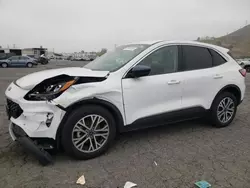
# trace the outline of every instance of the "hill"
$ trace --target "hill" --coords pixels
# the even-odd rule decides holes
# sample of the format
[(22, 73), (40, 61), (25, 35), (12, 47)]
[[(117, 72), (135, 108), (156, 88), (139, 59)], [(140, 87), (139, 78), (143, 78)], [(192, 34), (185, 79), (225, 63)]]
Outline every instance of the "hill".
[(248, 25), (244, 27), (227, 35), (221, 37), (215, 38), (210, 38), (208, 37), (200, 39), (198, 38), (199, 41), (213, 44), (228, 48), (230, 49), (232, 54), (237, 58), (239, 58), (250, 57), (250, 25)]

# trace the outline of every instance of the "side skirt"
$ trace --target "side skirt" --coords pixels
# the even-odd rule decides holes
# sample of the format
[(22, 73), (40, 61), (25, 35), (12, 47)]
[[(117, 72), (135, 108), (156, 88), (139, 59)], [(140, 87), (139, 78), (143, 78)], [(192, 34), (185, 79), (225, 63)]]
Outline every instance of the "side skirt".
[(131, 124), (121, 127), (121, 132), (125, 132), (142, 129), (170, 124), (184, 121), (188, 120), (195, 119), (203, 117), (207, 114), (208, 110), (207, 110), (202, 107), (194, 107), (190, 108), (174, 111), (156, 115), (146, 117), (138, 119)]

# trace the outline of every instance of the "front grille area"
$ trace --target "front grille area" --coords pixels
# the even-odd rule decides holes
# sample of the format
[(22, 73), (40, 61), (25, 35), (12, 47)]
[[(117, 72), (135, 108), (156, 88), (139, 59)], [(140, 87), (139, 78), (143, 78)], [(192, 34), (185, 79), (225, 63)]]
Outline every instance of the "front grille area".
[(23, 111), (20, 106), (16, 103), (12, 101), (9, 99), (7, 99), (7, 108), (9, 117), (12, 117), (16, 119), (17, 118), (23, 113)]

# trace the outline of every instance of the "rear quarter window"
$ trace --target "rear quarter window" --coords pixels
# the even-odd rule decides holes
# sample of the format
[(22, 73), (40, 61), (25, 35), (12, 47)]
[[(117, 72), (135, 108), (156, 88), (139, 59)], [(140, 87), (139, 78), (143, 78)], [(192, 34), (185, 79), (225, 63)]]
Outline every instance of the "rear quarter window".
[(210, 52), (212, 57), (213, 65), (214, 66), (218, 66), (223, 64), (227, 62), (220, 54), (215, 51), (211, 49), (209, 49)]

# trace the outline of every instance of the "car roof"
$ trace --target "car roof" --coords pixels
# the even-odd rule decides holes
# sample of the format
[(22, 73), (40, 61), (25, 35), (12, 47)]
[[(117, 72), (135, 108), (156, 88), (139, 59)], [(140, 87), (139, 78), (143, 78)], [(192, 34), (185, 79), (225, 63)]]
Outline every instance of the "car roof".
[(135, 42), (129, 43), (126, 45), (135, 44), (141, 44), (152, 45), (159, 42), (162, 42), (162, 40), (153, 40), (151, 41), (145, 41)]
[(227, 52), (226, 53), (230, 50), (229, 49), (215, 45), (206, 43), (199, 42), (195, 41), (179, 40), (154, 40), (150, 41), (145, 41), (129, 43), (128, 45), (131, 44), (140, 44), (155, 45), (172, 44), (189, 45), (200, 46), (202, 47), (213, 48), (223, 52)]

